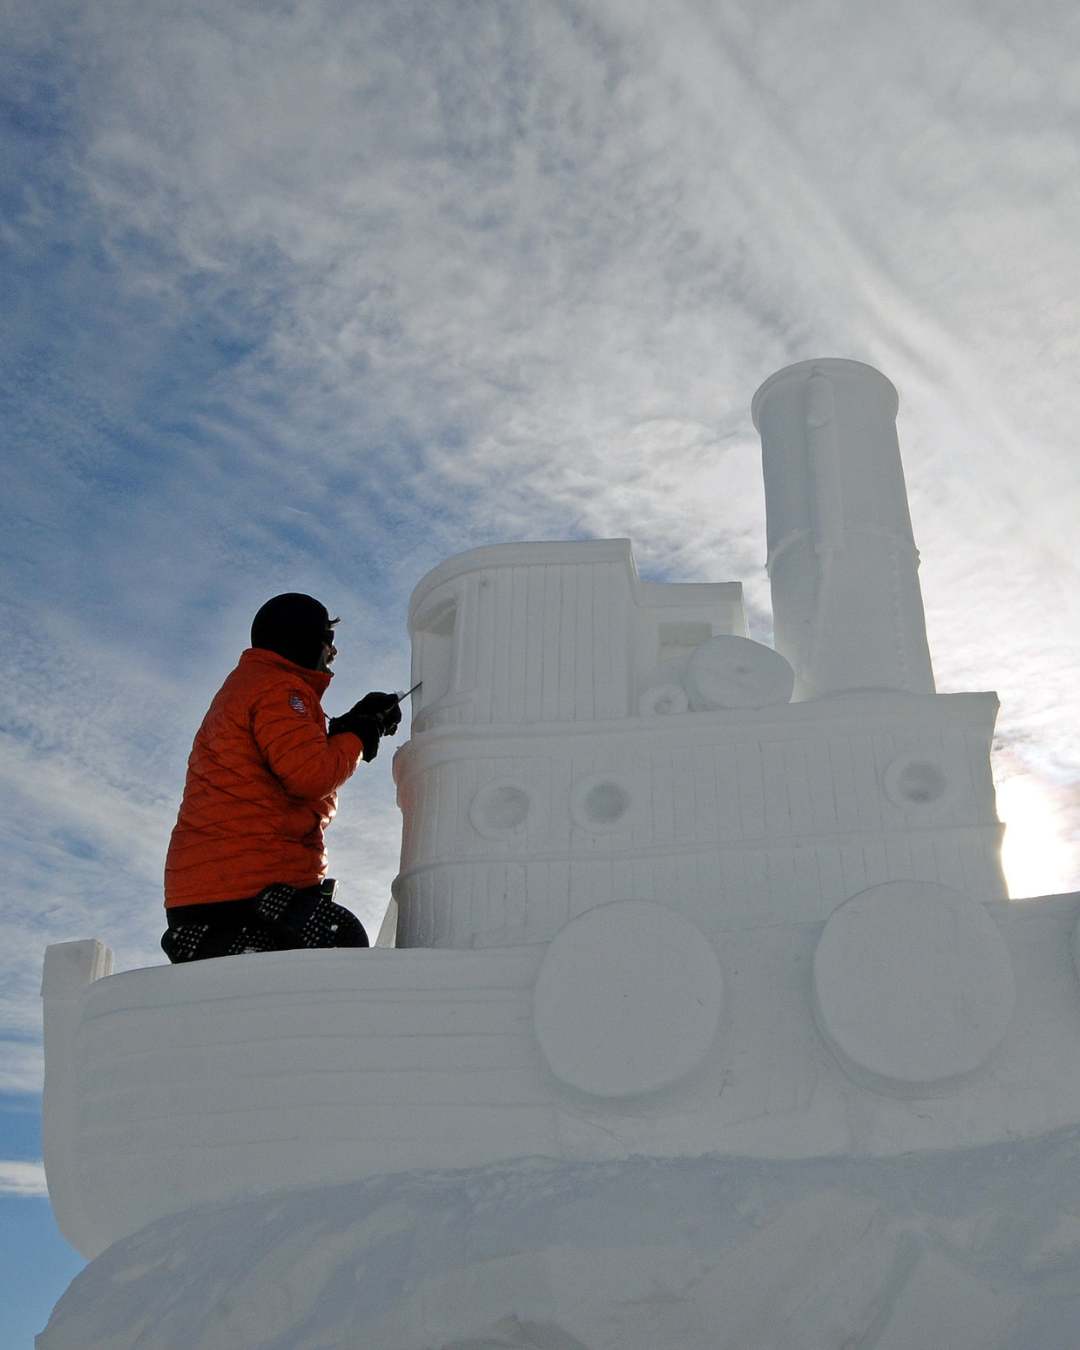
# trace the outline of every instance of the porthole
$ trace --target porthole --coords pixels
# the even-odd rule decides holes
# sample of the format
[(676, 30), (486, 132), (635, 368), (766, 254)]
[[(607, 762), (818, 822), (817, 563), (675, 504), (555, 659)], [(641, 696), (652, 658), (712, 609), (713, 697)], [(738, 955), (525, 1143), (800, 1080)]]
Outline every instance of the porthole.
[(527, 789), (517, 781), (505, 779), (487, 784), (478, 791), (471, 804), (469, 814), (472, 825), (483, 836), (494, 839), (512, 838), (523, 833), (531, 805), (531, 797)]
[(895, 805), (912, 809), (927, 809), (941, 805), (951, 793), (951, 780), (945, 767), (935, 756), (923, 754), (907, 754), (893, 760), (886, 769), (883, 784), (886, 795)]
[(631, 787), (625, 780), (613, 775), (592, 775), (576, 783), (572, 794), (571, 815), (579, 826), (596, 833), (628, 829), (631, 820), (634, 797)]

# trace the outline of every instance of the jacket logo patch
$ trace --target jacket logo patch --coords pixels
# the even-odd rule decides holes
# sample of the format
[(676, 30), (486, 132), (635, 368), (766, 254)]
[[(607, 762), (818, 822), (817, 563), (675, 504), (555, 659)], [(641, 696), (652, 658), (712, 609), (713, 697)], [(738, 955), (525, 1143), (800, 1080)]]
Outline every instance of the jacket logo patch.
[(308, 710), (301, 696), (298, 693), (294, 692), (289, 695), (289, 705), (293, 710), (302, 715), (306, 715)]

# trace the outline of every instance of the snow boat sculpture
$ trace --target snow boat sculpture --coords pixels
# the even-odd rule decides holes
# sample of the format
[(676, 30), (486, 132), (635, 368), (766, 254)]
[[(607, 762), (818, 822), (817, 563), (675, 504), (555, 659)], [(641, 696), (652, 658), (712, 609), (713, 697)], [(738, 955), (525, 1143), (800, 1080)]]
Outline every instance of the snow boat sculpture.
[[(897, 393), (883, 375), (857, 362), (828, 359), (791, 366), (765, 382), (752, 404), (763, 447), (776, 650), (746, 638), (740, 585), (642, 583), (626, 540), (503, 544), (453, 557), (419, 581), (408, 616), (422, 703), (393, 765), (404, 822), (395, 949), (270, 954), (110, 975), (110, 954), (93, 941), (50, 947), (45, 962), (46, 1166), (57, 1222), (84, 1255), (132, 1265), (133, 1289), (181, 1243), (236, 1251), (230, 1204), (249, 1226), (349, 1195), (348, 1294), (335, 1329), (289, 1303), (271, 1324), (233, 1319), (221, 1345), (473, 1347), (937, 1346), (1058, 1345), (1029, 1282), (1080, 1258), (1080, 1197), (1053, 1231), (1034, 1235), (1021, 1256), (984, 1243), (965, 1201), (916, 1204), (897, 1171), (957, 1153), (1031, 1199), (1042, 1154), (1020, 1161), (1016, 1141), (1049, 1139), (1069, 1151), (1080, 1119), (1080, 992), (1075, 894), (1010, 905), (1002, 876), (990, 760), (995, 694), (935, 694), (895, 425)], [(126, 1346), (91, 1329), (107, 1297), (91, 1282), (60, 1303), (41, 1346)], [(219, 1344), (179, 1319), (154, 1345)], [(981, 1210), (991, 1230), (1013, 1200), (1003, 1190)], [(1068, 1327), (1080, 1313), (1080, 1285), (1055, 1306)], [(726, 1200), (700, 1198), (721, 1177)]]

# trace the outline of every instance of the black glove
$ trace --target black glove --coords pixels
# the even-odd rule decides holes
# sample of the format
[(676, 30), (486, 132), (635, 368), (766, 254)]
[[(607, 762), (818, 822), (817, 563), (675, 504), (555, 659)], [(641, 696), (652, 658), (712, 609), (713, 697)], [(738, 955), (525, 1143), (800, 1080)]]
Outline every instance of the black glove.
[(344, 715), (328, 720), (328, 737), (350, 731), (363, 741), (362, 759), (366, 762), (371, 762), (377, 755), (380, 736), (380, 730), (378, 722), (375, 717), (356, 712), (358, 705)]
[(401, 720), (401, 711), (399, 699), (396, 694), (374, 691), (367, 694), (354, 707), (352, 711), (365, 715), (373, 716), (376, 720), (382, 735), (395, 735)]
[(342, 717), (330, 718), (327, 735), (331, 736), (350, 731), (363, 741), (363, 760), (370, 763), (377, 755), (380, 736), (384, 734), (393, 735), (400, 725), (401, 713), (396, 695), (379, 692), (370, 692)]

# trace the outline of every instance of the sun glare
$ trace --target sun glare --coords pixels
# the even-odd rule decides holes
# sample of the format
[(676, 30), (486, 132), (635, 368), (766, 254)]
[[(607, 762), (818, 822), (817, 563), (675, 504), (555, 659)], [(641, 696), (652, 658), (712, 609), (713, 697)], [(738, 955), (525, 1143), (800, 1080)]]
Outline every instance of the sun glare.
[(1006, 826), (1002, 848), (1002, 862), (1011, 898), (1022, 899), (1057, 893), (1069, 889), (1076, 869), (1074, 852), (1065, 835), (1065, 822), (1052, 791), (1028, 774), (1016, 773), (996, 785), (998, 815)]

